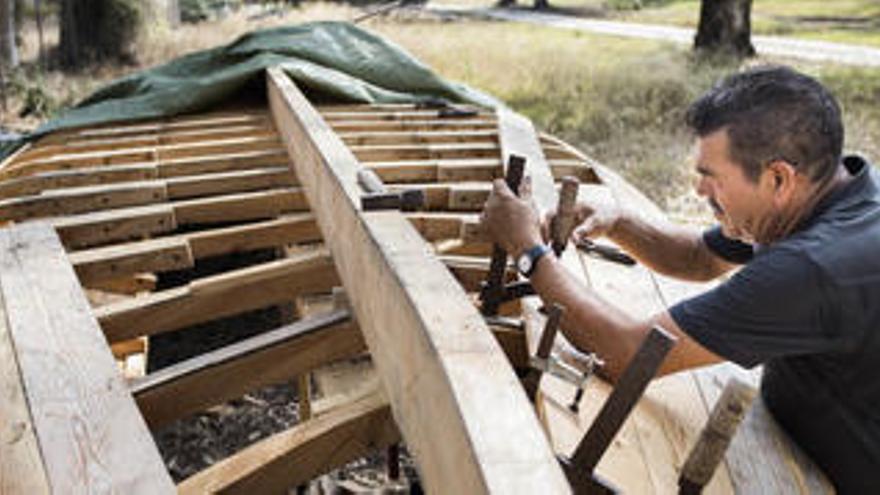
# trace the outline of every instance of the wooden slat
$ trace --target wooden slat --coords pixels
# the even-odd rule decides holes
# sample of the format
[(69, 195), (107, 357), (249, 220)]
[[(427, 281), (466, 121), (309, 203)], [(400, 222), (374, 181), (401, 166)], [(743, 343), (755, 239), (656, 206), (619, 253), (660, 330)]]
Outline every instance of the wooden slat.
[(305, 200), (305, 196), (300, 188), (286, 188), (264, 191), (235, 194), (175, 202), (173, 205), (175, 216), (179, 225), (194, 224), (204, 224), (251, 220), (277, 217), (283, 213), (308, 211), (308, 205)]
[(320, 234), (314, 218), (311, 214), (293, 214), (276, 219), (221, 229), (215, 229), (191, 233), (186, 235), (195, 259), (224, 254), (247, 251), (286, 244), (315, 242), (321, 239)]
[(86, 300), (54, 231), (43, 223), (33, 223), (0, 231), (0, 278), (7, 316), (50, 486), (59, 491), (72, 492), (114, 491), (128, 493), (172, 493), (174, 488), (150, 434), (117, 370), (112, 355), (90, 311)]
[(60, 154), (48, 158), (29, 161), (19, 161), (0, 171), (0, 178), (10, 178), (44, 172), (122, 164), (133, 164), (154, 163), (158, 161), (252, 151), (267, 151), (278, 147), (279, 142), (277, 136), (243, 137), (213, 141), (154, 146), (148, 147)]
[(132, 384), (131, 390), (146, 421), (154, 429), (192, 413), (222, 402), (241, 396), (247, 392), (268, 385), (282, 382), (333, 361), (357, 355), (365, 350), (363, 339), (347, 311), (342, 310), (311, 317), (165, 368)]
[(431, 144), (350, 146), (351, 150), (360, 161), (365, 162), (403, 160), (430, 160), (494, 158), (498, 156), (498, 145), (493, 143), (482, 143), (472, 144)]
[(298, 177), (304, 185), (347, 292), (358, 296), (351, 301), (382, 380), (398, 424), (419, 465), (428, 492), (469, 493), (501, 492), (508, 493), (568, 493), (569, 487), (502, 351), (465, 293), (439, 261), (430, 255), (430, 248), (399, 212), (359, 212), (358, 162), (281, 70), (269, 69), (269, 101), (276, 124), (287, 145)]
[[(331, 109), (326, 107), (319, 110), (323, 118), (331, 125), (338, 121), (352, 120), (359, 121), (365, 120), (388, 121), (413, 120), (429, 120), (433, 119), (454, 121), (455, 120), (473, 120), (480, 119), (491, 120), (495, 117), (490, 113), (484, 112), (475, 116), (458, 117), (452, 116), (444, 117), (439, 109), (423, 109), (415, 108), (395, 110), (371, 108), (365, 106), (348, 110)], [(467, 106), (460, 109), (465, 109), (479, 111), (479, 108)]]
[(76, 169), (61, 171), (45, 172), (9, 180), (0, 181), (0, 198), (11, 198), (20, 196), (35, 195), (47, 190), (136, 181), (143, 181), (158, 178), (158, 168), (152, 164), (136, 164), (99, 167), (87, 169)]
[(463, 120), (436, 120), (388, 121), (374, 121), (366, 120), (334, 122), (330, 124), (333, 130), (339, 133), (362, 132), (369, 131), (378, 132), (401, 131), (452, 131), (481, 130), (495, 129), (495, 122), (490, 120), (475, 119)]
[(169, 199), (177, 199), (243, 192), (280, 187), (287, 187), (295, 185), (295, 179), (288, 168), (286, 166), (282, 167), (197, 175), (170, 179), (165, 181)]
[(169, 204), (160, 204), (112, 210), (68, 217), (63, 217), (51, 220), (65, 246), (70, 249), (99, 245), (114, 241), (143, 238), (147, 236), (174, 231), (178, 224), (176, 220), (173, 207)]
[(331, 469), (368, 454), (372, 450), (399, 442), (399, 434), (395, 426), (387, 399), (378, 391), (352, 402), (341, 405), (297, 426), (259, 442), (187, 479), (179, 485), (179, 493), (183, 495), (211, 493), (232, 494), (285, 493), (292, 487), (306, 482)]
[(70, 253), (69, 258), (83, 286), (92, 287), (95, 282), (117, 278), (142, 272), (157, 272), (194, 267), (194, 257), (186, 238), (182, 237), (163, 238)]
[(497, 133), (493, 130), (474, 131), (445, 131), (405, 132), (401, 131), (377, 132), (355, 132), (338, 134), (344, 143), (350, 146), (417, 144), (487, 143), (498, 143)]
[(163, 181), (144, 181), (108, 185), (83, 187), (48, 191), (36, 196), (29, 196), (0, 201), (0, 220), (20, 221), (27, 219), (78, 214), (124, 207), (159, 203), (167, 200), (167, 192)]
[(227, 153), (215, 155), (169, 159), (165, 159), (158, 163), (159, 176), (163, 178), (179, 177), (203, 174), (255, 169), (277, 166), (286, 166), (288, 158), (283, 148), (256, 151)]
[(385, 183), (451, 182), (490, 181), (503, 175), (501, 161), (497, 159), (481, 159), (479, 160), (428, 160), (380, 162), (364, 163), (365, 167), (374, 170)]
[(318, 251), (232, 271), (194, 281), (186, 286), (167, 290), (102, 306), (93, 310), (108, 341), (112, 342), (179, 329), (187, 326), (295, 300), (298, 295), (306, 293), (328, 292), (339, 283), (331, 261), (325, 252)]
[(203, 130), (242, 125), (264, 125), (270, 122), (266, 115), (259, 112), (237, 112), (222, 114), (202, 114), (197, 117), (178, 117), (151, 121), (112, 123), (70, 130), (62, 130), (43, 137), (36, 143), (36, 147), (54, 144), (75, 142), (83, 140), (117, 138), (135, 136), (140, 136), (146, 134), (160, 134), (191, 129)]
[(50, 493), (50, 489), (26, 398), (5, 309), (5, 302), (0, 290), (0, 493), (12, 495), (42, 495)]

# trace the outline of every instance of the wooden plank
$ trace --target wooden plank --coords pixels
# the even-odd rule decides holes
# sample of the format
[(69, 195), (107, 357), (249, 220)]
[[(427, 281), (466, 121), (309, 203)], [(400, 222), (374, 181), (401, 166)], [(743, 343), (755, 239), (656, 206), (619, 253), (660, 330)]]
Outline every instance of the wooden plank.
[(0, 290), (0, 493), (12, 495), (25, 494), (43, 495), (48, 494), (50, 490), (43, 462), (21, 379), (18, 361), (12, 340), (3, 297)]
[(71, 253), (69, 259), (83, 286), (92, 287), (95, 282), (117, 278), (142, 272), (159, 272), (193, 267), (195, 258), (185, 237), (175, 237), (154, 239), (136, 243), (117, 245)]
[(481, 493), (492, 491), (507, 493), (568, 493), (570, 489), (502, 351), (465, 293), (439, 261), (430, 254), (430, 248), (399, 212), (360, 213), (356, 175), (360, 165), (289, 79), (279, 70), (269, 69), (269, 100), (276, 125), (286, 142), (295, 170), (304, 186), (347, 292), (357, 296), (350, 299), (382, 380), (398, 424), (419, 465), (428, 492)]
[(387, 399), (378, 391), (352, 402), (345, 404), (317, 416), (313, 419), (257, 443), (185, 480), (178, 487), (181, 495), (212, 493), (232, 494), (285, 493), (292, 487), (306, 482), (331, 469), (368, 454), (371, 449), (380, 448), (399, 442), (399, 434), (395, 426)]
[(151, 428), (156, 428), (192, 413), (243, 395), (249, 391), (268, 385), (282, 382), (333, 361), (358, 355), (366, 349), (363, 339), (347, 311), (342, 310), (314, 316), (179, 363), (161, 370), (133, 383), (131, 390), (145, 419)]
[(371, 108), (370, 106), (364, 105), (359, 108), (352, 108), (347, 110), (331, 109), (326, 107), (318, 109), (323, 118), (330, 124), (342, 120), (354, 120), (358, 121), (365, 120), (390, 121), (411, 120), (427, 120), (432, 119), (455, 120), (465, 119), (469, 120), (480, 119), (492, 120), (494, 116), (483, 109), (472, 106), (463, 106), (459, 108), (480, 112), (480, 115), (462, 117), (448, 116), (444, 117), (440, 109), (413, 108), (396, 110)]
[(305, 196), (300, 188), (283, 188), (273, 190), (234, 194), (180, 201), (172, 203), (175, 216), (179, 225), (220, 223), (271, 218), (279, 216), (283, 213), (308, 211), (309, 207), (305, 200)]
[(194, 256), (197, 260), (206, 257), (278, 246), (285, 244), (319, 242), (321, 237), (313, 215), (309, 214), (292, 214), (275, 219), (232, 227), (195, 232), (186, 235)]
[(279, 166), (287, 166), (288, 156), (283, 148), (255, 151), (241, 152), (171, 159), (164, 159), (157, 164), (160, 177), (167, 178), (224, 172), (246, 170)]
[(168, 198), (164, 182), (160, 181), (144, 181), (96, 186), (92, 186), (46, 191), (39, 195), (4, 200), (0, 201), (0, 220), (22, 221), (27, 219), (78, 214), (124, 207), (145, 205), (163, 202)]
[(153, 163), (162, 160), (167, 160), (253, 151), (265, 151), (277, 148), (279, 144), (278, 136), (241, 137), (189, 143), (105, 150), (104, 151), (70, 152), (29, 161), (20, 161), (0, 172), (0, 177), (4, 178), (19, 177), (36, 173), (77, 168), (86, 168), (107, 165)]
[(174, 231), (178, 225), (173, 207), (168, 203), (96, 212), (82, 215), (56, 218), (49, 222), (55, 227), (63, 243), (69, 250), (104, 244), (115, 241), (143, 238), (152, 235)]
[(236, 153), (248, 151), (263, 151), (277, 148), (281, 144), (277, 135), (268, 136), (246, 137), (239, 137), (228, 139), (221, 139), (214, 141), (205, 141), (159, 146), (155, 149), (159, 160), (231, 153)]
[(5, 301), (7, 316), (50, 486), (66, 492), (115, 491), (127, 493), (172, 493), (174, 488), (150, 434), (117, 370), (109, 348), (101, 334), (55, 232), (45, 223), (33, 223), (0, 231), (0, 283)]
[(88, 186), (113, 183), (151, 180), (158, 177), (157, 167), (152, 164), (136, 164), (99, 167), (87, 169), (76, 169), (61, 171), (45, 172), (0, 182), (0, 198), (11, 198), (20, 196), (35, 195), (47, 190)]
[(490, 181), (503, 175), (503, 171), (501, 161), (497, 159), (469, 159), (467, 160), (429, 160), (378, 162), (364, 163), (365, 167), (373, 170), (387, 183), (451, 182)]
[(476, 131), (441, 131), (407, 132), (403, 131), (375, 132), (355, 132), (338, 134), (344, 143), (351, 146), (386, 145), (413, 144), (491, 143), (498, 143), (497, 133), (493, 130)]
[(457, 144), (441, 144), (385, 145), (350, 146), (351, 150), (359, 161), (366, 162), (404, 160), (432, 160), (495, 158), (498, 154), (497, 143)]
[(458, 120), (447, 120), (432, 119), (434, 120), (380, 121), (372, 121), (366, 120), (331, 122), (330, 125), (335, 132), (339, 133), (362, 132), (425, 131), (459, 131), (496, 129), (495, 121), (478, 119)]
[(325, 252), (317, 251), (276, 261), (265, 263), (196, 280), (186, 286), (167, 290), (102, 306), (93, 310), (108, 341), (112, 342), (179, 329), (187, 326), (270, 306), (292, 301), (302, 293), (328, 292), (339, 283), (332, 262)]
[(278, 187), (289, 187), (295, 185), (295, 178), (288, 168), (282, 167), (197, 175), (191, 176), (172, 178), (165, 181), (167, 189), (168, 199), (178, 199), (198, 197), (213, 195), (255, 191), (263, 189), (272, 189)]

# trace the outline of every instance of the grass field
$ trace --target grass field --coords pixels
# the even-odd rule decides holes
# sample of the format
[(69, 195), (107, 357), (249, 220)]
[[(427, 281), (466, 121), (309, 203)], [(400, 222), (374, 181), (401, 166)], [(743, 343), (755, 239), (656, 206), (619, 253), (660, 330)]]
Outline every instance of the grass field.
[[(494, 95), (533, 119), (539, 129), (558, 135), (624, 175), (659, 204), (678, 210), (687, 209), (689, 185), (688, 158), (692, 142), (681, 121), (687, 104), (722, 75), (737, 69), (737, 65), (721, 64), (711, 65), (694, 63), (687, 48), (664, 43), (607, 37), (531, 26), (485, 21), (444, 22), (426, 14), (400, 12), (392, 16), (373, 19), (364, 25), (405, 47), (445, 77), (466, 83)], [(142, 66), (155, 65), (186, 52), (227, 43), (240, 34), (260, 27), (319, 19), (349, 20), (361, 13), (357, 10), (337, 5), (312, 3), (283, 15), (250, 20), (240, 15), (205, 25), (187, 26), (147, 45), (142, 54)], [(869, 157), (880, 158), (880, 71), (811, 64), (794, 64), (799, 68), (820, 78), (836, 92), (845, 110), (847, 127), (847, 149), (864, 151)], [(110, 79), (132, 71), (139, 67), (100, 67), (77, 75), (54, 72), (30, 80), (54, 107), (71, 104)], [(2, 122), (32, 127), (37, 120), (12, 119), (8, 112)], [(21, 108), (21, 95), (10, 107)]]

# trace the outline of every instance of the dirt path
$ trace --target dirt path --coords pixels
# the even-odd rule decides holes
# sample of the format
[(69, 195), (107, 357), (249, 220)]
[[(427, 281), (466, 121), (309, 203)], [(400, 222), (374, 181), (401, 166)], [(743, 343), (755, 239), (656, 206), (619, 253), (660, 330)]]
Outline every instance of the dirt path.
[[(483, 8), (475, 8), (446, 5), (429, 4), (427, 8), (439, 13), (476, 16), (510, 21), (531, 23), (559, 28), (591, 32), (610, 35), (659, 40), (685, 44), (692, 44), (695, 30), (688, 28), (580, 18), (521, 9)], [(757, 51), (761, 54), (797, 58), (805, 60), (836, 63), (860, 66), (880, 67), (880, 49), (865, 46), (771, 36), (755, 36), (751, 39)]]

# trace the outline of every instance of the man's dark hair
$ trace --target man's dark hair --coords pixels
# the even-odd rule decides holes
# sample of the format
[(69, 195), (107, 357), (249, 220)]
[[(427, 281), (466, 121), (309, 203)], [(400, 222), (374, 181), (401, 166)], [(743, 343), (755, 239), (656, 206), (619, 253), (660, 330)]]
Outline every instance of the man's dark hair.
[(728, 132), (731, 159), (742, 166), (747, 176), (756, 182), (762, 171), (770, 162), (781, 159), (791, 164), (814, 182), (821, 182), (832, 177), (841, 158), (844, 133), (840, 109), (834, 97), (818, 81), (786, 67), (776, 66), (762, 66), (728, 76), (691, 105), (686, 116), (687, 123), (701, 138), (725, 128)]

